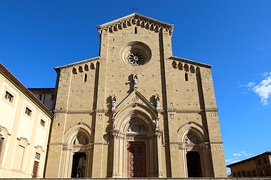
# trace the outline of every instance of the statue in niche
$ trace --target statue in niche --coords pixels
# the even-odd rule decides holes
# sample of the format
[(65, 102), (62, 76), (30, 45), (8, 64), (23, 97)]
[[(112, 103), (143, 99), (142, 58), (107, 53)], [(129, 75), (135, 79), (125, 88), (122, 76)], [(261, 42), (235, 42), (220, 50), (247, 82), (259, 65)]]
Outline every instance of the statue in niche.
[(155, 97), (155, 103), (156, 109), (159, 109), (160, 107), (160, 99), (158, 94), (156, 94)]
[(134, 74), (133, 77), (134, 87), (138, 87), (138, 78), (137, 74)]
[(114, 94), (111, 99), (111, 108), (114, 109), (116, 108), (116, 96)]

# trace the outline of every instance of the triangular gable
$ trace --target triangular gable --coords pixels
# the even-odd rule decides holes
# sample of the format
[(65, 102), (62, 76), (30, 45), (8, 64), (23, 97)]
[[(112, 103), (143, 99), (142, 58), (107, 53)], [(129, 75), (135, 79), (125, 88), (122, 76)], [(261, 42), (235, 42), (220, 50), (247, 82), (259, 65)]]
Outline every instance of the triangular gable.
[(120, 30), (129, 26), (135, 25), (140, 26), (149, 30), (158, 32), (161, 28), (166, 30), (167, 32), (168, 30), (171, 35), (173, 30), (173, 26), (172, 24), (168, 24), (158, 20), (136, 13), (134, 13), (129, 15), (113, 21), (103, 24), (98, 26), (98, 27), (100, 34), (102, 30), (105, 30), (109, 32), (112, 32)]
[(139, 91), (136, 90), (131, 93), (119, 103), (116, 107), (117, 111), (120, 111), (127, 108), (128, 107), (137, 105), (140, 106), (144, 106), (150, 111), (154, 114), (158, 114), (156, 112), (155, 106), (148, 101)]

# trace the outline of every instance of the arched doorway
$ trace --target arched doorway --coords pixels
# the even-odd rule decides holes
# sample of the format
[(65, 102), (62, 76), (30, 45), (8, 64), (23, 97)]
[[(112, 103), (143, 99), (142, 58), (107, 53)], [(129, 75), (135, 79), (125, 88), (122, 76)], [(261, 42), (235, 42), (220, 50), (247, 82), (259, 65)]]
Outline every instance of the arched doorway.
[(145, 177), (158, 177), (158, 161), (157, 136), (155, 133), (155, 123), (143, 116), (138, 113), (135, 113), (130, 116), (125, 118), (119, 126), (121, 130), (114, 130), (112, 135), (114, 140), (113, 178), (122, 178)]
[(82, 123), (79, 124), (71, 127), (65, 132), (64, 137), (65, 137), (64, 141), (66, 142), (63, 148), (63, 152), (61, 155), (62, 161), (61, 165), (61, 169), (59, 177), (66, 178), (90, 178), (92, 175), (92, 165), (93, 153), (92, 142), (91, 131), (89, 127)]
[(202, 177), (201, 166), (200, 158), (200, 154), (197, 152), (188, 152), (186, 155), (187, 161), (188, 177)]
[(191, 131), (188, 131), (184, 139), (185, 145), (186, 145), (186, 149), (188, 150), (186, 154), (187, 170), (188, 177), (202, 177), (201, 158), (199, 153), (201, 149), (200, 145), (201, 141), (197, 134), (193, 131), (189, 130)]
[(190, 122), (180, 127), (177, 131), (179, 135), (180, 141), (180, 145), (179, 147), (180, 151), (179, 155), (180, 159), (180, 174), (184, 177), (214, 177), (212, 161), (212, 156), (210, 150), (210, 145), (207, 134), (208, 134), (206, 130), (200, 125), (194, 122)]
[(91, 172), (90, 171), (86, 171), (88, 170), (90, 166), (89, 162), (91, 155), (90, 156), (89, 140), (90, 142), (89, 138), (86, 133), (83, 129), (80, 129), (77, 133), (72, 140), (73, 152), (72, 162), (71, 177), (74, 178), (78, 178), (89, 177), (89, 176)]
[(74, 153), (73, 157), (72, 172), (71, 177), (74, 178), (80, 178), (85, 177), (85, 173), (86, 161), (86, 154), (84, 153), (78, 152), (80, 153)]

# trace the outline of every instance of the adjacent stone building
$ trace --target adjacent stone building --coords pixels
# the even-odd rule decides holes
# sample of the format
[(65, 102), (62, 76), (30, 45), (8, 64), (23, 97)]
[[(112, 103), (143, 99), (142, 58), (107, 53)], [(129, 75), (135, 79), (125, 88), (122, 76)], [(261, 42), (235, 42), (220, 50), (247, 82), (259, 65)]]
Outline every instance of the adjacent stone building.
[(271, 176), (271, 152), (269, 151), (267, 151), (256, 156), (240, 161), (231, 164), (226, 167), (229, 167), (231, 170), (231, 176), (234, 177), (262, 177)]
[(173, 56), (171, 39), (173, 29), (172, 25), (135, 13), (102, 25), (98, 26), (100, 38), (100, 49), (99, 56), (67, 65), (56, 67), (57, 77), (56, 100), (46, 168), (45, 177), (59, 177), (63, 178), (76, 177), (82, 177), (103, 178), (108, 177), (119, 178), (142, 177), (174, 178), (191, 177), (226, 177), (225, 161), (211, 71), (211, 66), (209, 65)]
[(52, 113), (54, 109), (55, 97), (55, 88), (28, 88), (28, 90), (29, 90), (45, 105)]
[(0, 63), (0, 138), (0, 177), (11, 178), (40, 178), (44, 177), (44, 171), (50, 127), (53, 114), (25, 87)]

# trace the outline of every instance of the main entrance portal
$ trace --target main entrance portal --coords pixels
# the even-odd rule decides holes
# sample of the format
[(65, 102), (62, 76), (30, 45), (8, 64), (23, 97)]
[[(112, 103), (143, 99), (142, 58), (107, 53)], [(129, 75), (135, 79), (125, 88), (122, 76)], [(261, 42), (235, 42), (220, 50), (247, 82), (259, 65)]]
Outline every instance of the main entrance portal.
[(128, 144), (127, 151), (128, 156), (127, 169), (127, 176), (130, 177), (146, 177), (146, 150), (144, 142), (131, 142)]

